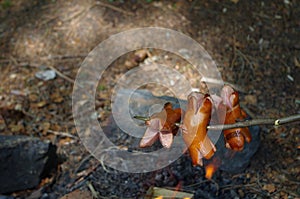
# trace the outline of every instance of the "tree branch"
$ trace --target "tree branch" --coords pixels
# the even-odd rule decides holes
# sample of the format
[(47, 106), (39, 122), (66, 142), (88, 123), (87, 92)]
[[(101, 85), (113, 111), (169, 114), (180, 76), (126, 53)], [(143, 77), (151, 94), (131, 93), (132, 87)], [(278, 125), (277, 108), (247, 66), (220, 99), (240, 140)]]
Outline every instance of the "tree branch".
[[(298, 115), (294, 115), (278, 119), (258, 119), (248, 120), (241, 122), (237, 122), (233, 124), (219, 125), (213, 125), (207, 126), (208, 129), (213, 130), (223, 130), (235, 128), (241, 128), (250, 126), (261, 125), (271, 125), (278, 126), (289, 123), (300, 121), (300, 114), (296, 114)], [(151, 118), (147, 117), (139, 116), (134, 116), (134, 118), (140, 120), (145, 121), (147, 121)], [(178, 126), (180, 126), (179, 122), (175, 124)]]

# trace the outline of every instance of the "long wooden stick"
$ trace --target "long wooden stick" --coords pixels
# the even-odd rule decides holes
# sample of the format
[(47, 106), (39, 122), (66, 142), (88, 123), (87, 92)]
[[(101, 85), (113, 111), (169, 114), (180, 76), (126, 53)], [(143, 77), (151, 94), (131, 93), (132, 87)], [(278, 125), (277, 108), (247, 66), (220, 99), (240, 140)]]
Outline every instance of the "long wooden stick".
[[(208, 129), (213, 130), (223, 130), (235, 128), (241, 128), (250, 126), (261, 125), (271, 125), (278, 126), (289, 123), (300, 121), (300, 114), (296, 114), (298, 115), (294, 115), (278, 119), (258, 119), (248, 120), (241, 122), (237, 122), (233, 124), (219, 125), (213, 125), (207, 126)], [(147, 117), (139, 116), (134, 116), (134, 118), (140, 120), (145, 121), (147, 121), (151, 118)], [(175, 124), (178, 126), (180, 126), (179, 122)]]
[(300, 121), (300, 114), (296, 114), (298, 115), (294, 115), (278, 119), (259, 119), (247, 120), (242, 122), (238, 122), (233, 124), (219, 125), (215, 125), (209, 126), (206, 128), (213, 130), (223, 130), (235, 128), (239, 128), (251, 126), (260, 125), (271, 125), (278, 126), (289, 123)]

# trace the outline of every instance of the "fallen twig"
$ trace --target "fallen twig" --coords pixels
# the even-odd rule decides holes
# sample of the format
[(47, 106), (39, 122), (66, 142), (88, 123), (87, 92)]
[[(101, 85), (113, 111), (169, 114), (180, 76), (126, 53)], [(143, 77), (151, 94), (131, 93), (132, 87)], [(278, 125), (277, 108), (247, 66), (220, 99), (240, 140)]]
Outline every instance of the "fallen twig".
[(88, 178), (98, 167), (100, 163), (99, 163), (95, 165), (86, 170), (86, 172), (82, 175), (78, 177), (67, 185), (67, 188), (71, 191), (75, 190), (76, 189), (77, 189), (82, 186), (84, 182), (86, 182)]
[(79, 166), (75, 169), (74, 173), (78, 173), (78, 172), (81, 167), (85, 162), (89, 161), (89, 159), (93, 156), (90, 154), (88, 155), (84, 158), (83, 159), (80, 163)]
[(76, 139), (77, 141), (78, 137), (75, 136), (65, 132), (61, 132), (55, 131), (48, 129), (50, 130), (47, 130), (48, 133), (52, 133), (52, 134), (61, 136), (66, 137), (73, 138), (71, 139)]
[(115, 11), (122, 13), (126, 15), (134, 16), (134, 13), (123, 10), (110, 4), (109, 4), (102, 2), (98, 1), (94, 4), (109, 8)]
[(99, 194), (95, 189), (92, 184), (91, 184), (88, 180), (87, 185), (91, 192), (93, 196), (93, 198), (97, 198), (96, 199), (100, 198), (100, 195)]
[(236, 60), (236, 39), (234, 35), (233, 38), (233, 57), (231, 63), (231, 68), (233, 68), (235, 64)]
[(47, 67), (51, 69), (56, 72), (57, 75), (68, 81), (73, 84), (75, 81), (62, 73), (55, 68), (55, 67), (47, 65)]
[[(235, 128), (241, 128), (250, 126), (261, 125), (271, 125), (278, 126), (289, 123), (300, 121), (300, 114), (296, 114), (298, 115), (294, 115), (278, 119), (259, 119), (247, 120), (242, 122), (238, 122), (233, 124), (219, 125), (213, 125), (207, 126), (208, 129), (213, 130), (223, 130)], [(144, 121), (147, 121), (151, 118), (147, 117), (139, 116), (134, 116), (133, 118)], [(180, 123), (176, 123), (177, 127), (178, 126), (182, 125)]]
[(61, 59), (59, 60), (66, 59), (70, 59), (83, 58), (87, 57), (88, 54), (77, 54), (73, 55), (69, 54), (71, 55), (52, 55), (45, 57), (40, 58), (43, 59), (50, 60)]
[(252, 70), (253, 68), (252, 63), (251, 62), (246, 55), (242, 53), (243, 52), (238, 49), (236, 49), (236, 51), (240, 56), (244, 58), (247, 63), (248, 63), (251, 68)]

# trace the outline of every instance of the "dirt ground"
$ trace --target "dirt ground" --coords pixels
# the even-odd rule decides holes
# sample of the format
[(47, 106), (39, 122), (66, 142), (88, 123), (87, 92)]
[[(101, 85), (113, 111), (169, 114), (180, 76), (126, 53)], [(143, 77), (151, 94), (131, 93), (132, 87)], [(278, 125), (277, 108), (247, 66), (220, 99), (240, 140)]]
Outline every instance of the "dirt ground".
[[(140, 182), (137, 187), (125, 191), (118, 185), (112, 194), (111, 188), (100, 186), (110, 182), (117, 183), (114, 175), (110, 173), (105, 174), (106, 170), (94, 159), (89, 156), (77, 136), (72, 114), (72, 100), (73, 82), (82, 62), (87, 54), (102, 41), (113, 34), (134, 28), (153, 26), (169, 28), (182, 32), (199, 42), (209, 53), (215, 61), (224, 81), (237, 85), (243, 89), (241, 101), (254, 118), (278, 118), (300, 113), (300, 2), (296, 0), (255, 1), (230, 0), (222, 1), (218, 0), (206, 1), (197, 0), (163, 1), (130, 0), (126, 1), (98, 1), (28, 0), (0, 0), (0, 64), (1, 68), (0, 81), (0, 133), (8, 135), (28, 135), (50, 140), (58, 146), (58, 152), (63, 160), (56, 173), (43, 180), (37, 189), (15, 193), (11, 195), (22, 198), (43, 189), (39, 196), (43, 198), (56, 198), (78, 188), (89, 190), (92, 185), (103, 198), (142, 198), (149, 186), (174, 187), (179, 183), (163, 183), (163, 178), (153, 177), (152, 183), (143, 184), (140, 178), (157, 174), (132, 175), (119, 173), (120, 179), (129, 178), (134, 182)], [(192, 187), (194, 191), (201, 189), (205, 186), (219, 185), (217, 189), (213, 188), (211, 198), (224, 198), (221, 193), (229, 193), (236, 198), (300, 198), (300, 130), (299, 122), (276, 128), (269, 126), (261, 126), (261, 146), (247, 169), (242, 173), (234, 175), (223, 172), (217, 172), (213, 182), (201, 184), (194, 181), (185, 182), (187, 186), (181, 186), (180, 190), (188, 190)], [(100, 117), (106, 118), (109, 114), (111, 89), (119, 76), (128, 70), (127, 62), (133, 54), (122, 57), (113, 64), (107, 75), (99, 85), (99, 94), (100, 104), (97, 105)], [(60, 71), (55, 79), (44, 81), (35, 77), (36, 72), (47, 69)], [(183, 62), (177, 61), (176, 63), (192, 81), (197, 82), (196, 78)], [(203, 168), (194, 169), (197, 175), (203, 174)], [(160, 56), (162, 52), (153, 50), (153, 55)], [(89, 176), (89, 186), (86, 180), (77, 180)], [(167, 172), (172, 172), (172, 164)], [(197, 197), (206, 197), (198, 193)], [(161, 171), (163, 176), (167, 169)], [(94, 173), (102, 173), (100, 177)]]

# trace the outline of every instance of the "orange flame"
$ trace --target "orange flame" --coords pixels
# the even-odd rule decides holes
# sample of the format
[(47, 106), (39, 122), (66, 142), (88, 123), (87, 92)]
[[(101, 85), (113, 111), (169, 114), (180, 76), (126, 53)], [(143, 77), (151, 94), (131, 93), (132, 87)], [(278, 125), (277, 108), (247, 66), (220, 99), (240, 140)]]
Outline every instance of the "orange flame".
[(206, 173), (205, 177), (210, 180), (211, 180), (211, 179), (213, 175), (216, 171), (220, 165), (221, 163), (222, 162), (218, 159), (220, 158), (214, 157), (210, 163), (205, 167)]
[(214, 165), (214, 164), (211, 163), (209, 164), (205, 167), (206, 173), (205, 177), (210, 180), (212, 178), (213, 174), (214, 173), (216, 169)]

